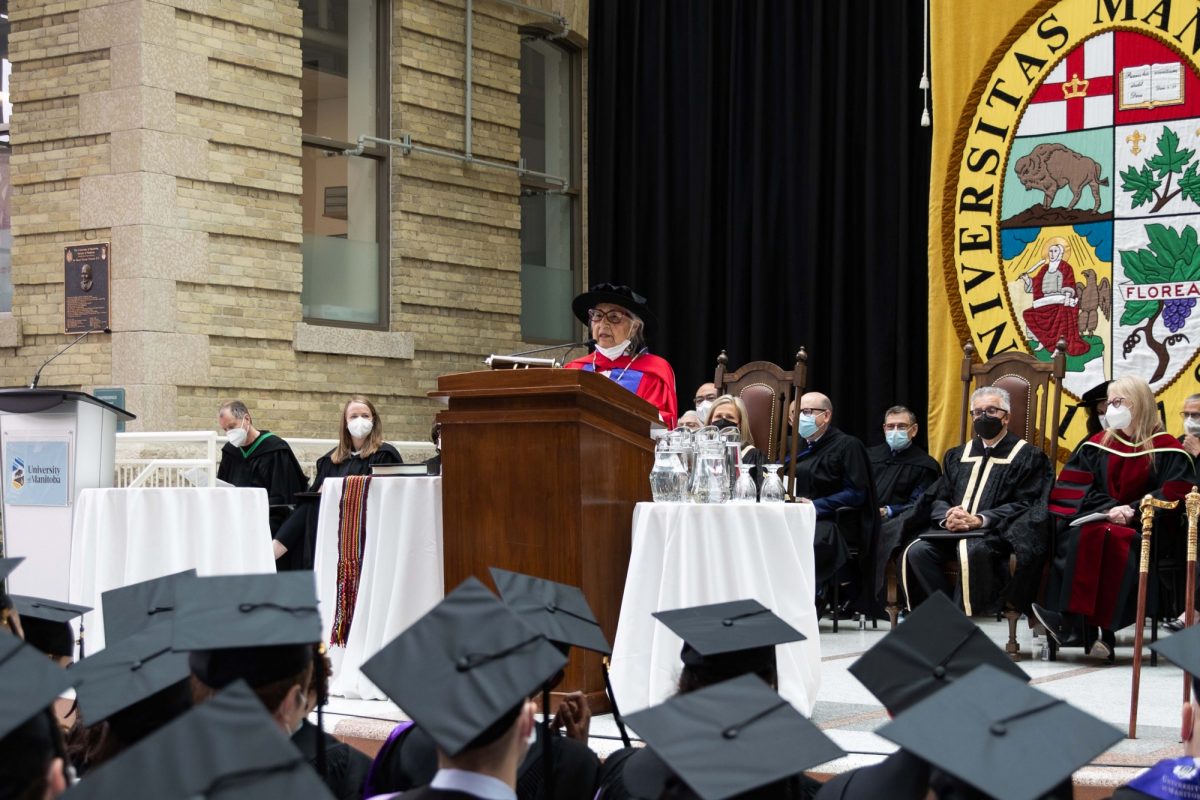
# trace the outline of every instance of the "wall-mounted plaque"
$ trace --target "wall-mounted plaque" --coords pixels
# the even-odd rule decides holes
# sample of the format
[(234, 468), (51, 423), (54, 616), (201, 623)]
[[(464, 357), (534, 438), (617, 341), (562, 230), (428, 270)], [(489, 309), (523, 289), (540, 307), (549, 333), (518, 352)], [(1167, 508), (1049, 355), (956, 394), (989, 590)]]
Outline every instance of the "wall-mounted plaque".
[(92, 330), (104, 330), (110, 327), (110, 246), (108, 242), (91, 243), (64, 247), (65, 289), (65, 333), (76, 334)]

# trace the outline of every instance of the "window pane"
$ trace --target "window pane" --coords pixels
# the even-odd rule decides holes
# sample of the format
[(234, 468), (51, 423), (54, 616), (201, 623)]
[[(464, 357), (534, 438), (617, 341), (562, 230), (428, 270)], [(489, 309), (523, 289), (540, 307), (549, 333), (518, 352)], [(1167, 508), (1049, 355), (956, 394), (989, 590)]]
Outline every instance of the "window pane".
[(377, 240), (376, 196), (377, 164), (373, 159), (327, 155), (326, 151), (306, 147), (303, 151), (303, 286), (302, 295), (303, 313), (306, 318), (366, 324), (380, 324), (380, 250)]
[(521, 112), (521, 151), (528, 169), (571, 179), (571, 55), (562, 48), (549, 41), (535, 40), (522, 43), (520, 104)]
[(303, 72), (302, 77), (303, 105), (302, 128), (304, 133), (342, 141), (356, 141), (359, 135), (378, 135), (376, 119), (377, 42), (376, 35), (377, 5), (375, 0), (350, 0), (346, 3), (327, 0), (301, 0), (304, 23), (302, 45)]
[(572, 200), (570, 196), (555, 194), (537, 194), (521, 198), (522, 225), (521, 230), (522, 264), (522, 332), (526, 339), (567, 340), (574, 338), (576, 322), (570, 308), (574, 292), (572, 268)]

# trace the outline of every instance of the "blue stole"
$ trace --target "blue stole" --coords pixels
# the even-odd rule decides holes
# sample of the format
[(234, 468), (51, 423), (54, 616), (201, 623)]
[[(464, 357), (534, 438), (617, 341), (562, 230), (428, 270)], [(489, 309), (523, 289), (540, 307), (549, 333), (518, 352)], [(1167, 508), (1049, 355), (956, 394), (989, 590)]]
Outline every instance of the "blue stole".
[(1152, 797), (1168, 800), (1183, 799), (1195, 800), (1200, 797), (1200, 763), (1196, 758), (1186, 756), (1179, 758), (1160, 761), (1144, 773), (1127, 784), (1128, 787)]
[[(610, 378), (629, 391), (636, 394), (644, 373), (635, 370), (622, 368), (615, 368), (610, 371)], [(582, 369), (591, 372), (595, 372), (595, 365), (589, 362), (583, 365)]]

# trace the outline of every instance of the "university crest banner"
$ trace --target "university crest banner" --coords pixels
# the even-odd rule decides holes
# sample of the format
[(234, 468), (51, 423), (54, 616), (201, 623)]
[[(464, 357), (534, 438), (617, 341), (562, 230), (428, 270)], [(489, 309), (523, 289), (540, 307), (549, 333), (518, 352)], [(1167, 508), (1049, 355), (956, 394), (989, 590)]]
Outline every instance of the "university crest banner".
[[(982, 360), (1015, 350), (1047, 361), (1060, 338), (1067, 348), (1063, 406), (1075, 404), (1082, 393), (1105, 380), (1131, 374), (1145, 377), (1165, 407), (1170, 432), (1182, 432), (1177, 413), (1184, 397), (1200, 390), (1200, 148), (1200, 5), (1169, 0), (1053, 0), (998, 3), (978, 0), (933, 0), (931, 34), (934, 140), (931, 176), (929, 336), (930, 451), (938, 455), (958, 443), (961, 390), (959, 379), (963, 343), (971, 341)], [(1083, 437), (1086, 419), (1077, 413), (1062, 432), (1063, 458)]]

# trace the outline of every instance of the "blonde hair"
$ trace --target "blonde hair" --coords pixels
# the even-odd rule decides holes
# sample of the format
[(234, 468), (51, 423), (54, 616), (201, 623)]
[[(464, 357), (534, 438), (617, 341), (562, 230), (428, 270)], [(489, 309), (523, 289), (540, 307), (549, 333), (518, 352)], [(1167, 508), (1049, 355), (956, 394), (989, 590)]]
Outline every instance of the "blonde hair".
[(331, 456), (332, 463), (340, 464), (350, 458), (354, 450), (352, 438), (347, 427), (346, 416), (349, 406), (356, 403), (366, 405), (371, 413), (373, 426), (362, 448), (358, 451), (359, 456), (365, 458), (375, 453), (383, 442), (383, 426), (382, 421), (376, 409), (369, 399), (362, 395), (352, 395), (342, 407), (339, 428), (338, 443)]
[(713, 402), (704, 424), (712, 424), (717, 409), (724, 405), (732, 405), (737, 409), (739, 422), (738, 426), (743, 444), (754, 446), (754, 440), (749, 425), (748, 412), (744, 403), (740, 398), (727, 394), (719, 397)]
[[(1131, 405), (1132, 444), (1139, 450), (1151, 448), (1153, 444), (1145, 441), (1161, 430), (1161, 422), (1159, 418), (1153, 392), (1148, 384), (1142, 377), (1127, 375), (1109, 382), (1107, 393), (1107, 397), (1119, 396), (1127, 400)], [(1118, 432), (1110, 429), (1105, 431), (1102, 441), (1103, 445), (1111, 445)]]

